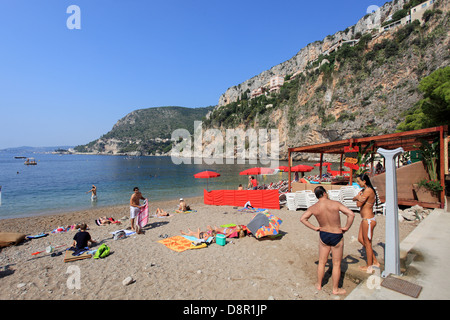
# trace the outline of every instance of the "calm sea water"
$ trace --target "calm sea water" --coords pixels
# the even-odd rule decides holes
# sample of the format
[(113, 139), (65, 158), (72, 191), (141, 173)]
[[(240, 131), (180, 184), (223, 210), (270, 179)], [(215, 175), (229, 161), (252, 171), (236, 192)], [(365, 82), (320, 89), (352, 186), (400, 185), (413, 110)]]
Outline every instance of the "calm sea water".
[[(248, 177), (239, 175), (240, 171), (257, 166), (253, 164), (210, 165), (204, 164), (200, 165), (186, 164), (174, 165), (170, 157), (137, 157), (131, 158), (123, 156), (33, 154), (23, 155), (36, 158), (37, 166), (24, 166), (24, 159), (14, 159), (17, 154), (5, 153), (0, 153), (0, 182), (2, 197), (2, 203), (0, 207), (0, 219), (7, 218), (30, 216), (46, 213), (56, 213), (95, 207), (127, 204), (135, 186), (139, 187), (144, 196), (152, 201), (174, 199), (182, 197), (202, 196), (207, 184), (207, 179), (194, 179), (193, 174), (206, 170), (219, 172), (222, 176), (208, 180), (208, 189), (236, 189), (241, 182), (245, 187), (248, 182)], [(270, 176), (260, 177), (258, 181), (268, 183), (288, 178), (287, 173), (280, 173)], [(91, 189), (92, 184), (97, 185), (98, 195), (98, 202), (91, 203), (90, 194), (85, 193)], [(287, 162), (280, 161), (280, 165), (287, 165)]]

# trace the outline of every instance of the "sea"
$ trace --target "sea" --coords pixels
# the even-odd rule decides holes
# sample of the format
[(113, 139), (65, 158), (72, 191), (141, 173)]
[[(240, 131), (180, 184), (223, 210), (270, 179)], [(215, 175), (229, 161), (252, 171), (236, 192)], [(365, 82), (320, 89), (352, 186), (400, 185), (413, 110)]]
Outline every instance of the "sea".
[[(24, 165), (25, 159), (16, 159), (17, 154), (10, 152), (0, 152), (0, 178), (1, 194), (0, 219), (27, 217), (38, 215), (68, 212), (96, 207), (123, 205), (128, 204), (134, 187), (138, 187), (144, 196), (151, 201), (167, 200), (203, 196), (203, 190), (217, 190), (221, 189), (236, 190), (240, 183), (245, 187), (248, 183), (248, 176), (238, 175), (242, 171), (262, 164), (240, 164), (208, 164), (204, 163), (200, 164), (174, 164), (170, 156), (143, 156), (139, 157), (100, 155), (33, 153), (19, 156), (34, 157), (38, 165)], [(267, 184), (288, 179), (288, 174), (279, 172), (273, 175), (257, 176), (258, 182)], [(193, 175), (205, 170), (219, 172), (221, 177), (206, 179), (196, 179)], [(92, 203), (90, 194), (85, 193), (91, 189), (94, 184), (97, 188), (98, 199)], [(279, 165), (287, 165), (287, 161), (280, 161)], [(319, 173), (316, 168), (310, 174)]]

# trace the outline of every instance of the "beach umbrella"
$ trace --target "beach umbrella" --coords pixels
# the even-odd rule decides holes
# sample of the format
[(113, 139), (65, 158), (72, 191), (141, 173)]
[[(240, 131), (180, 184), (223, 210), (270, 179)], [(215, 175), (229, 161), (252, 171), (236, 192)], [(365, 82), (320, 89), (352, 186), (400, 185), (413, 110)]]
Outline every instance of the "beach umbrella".
[(302, 177), (304, 176), (304, 172), (309, 172), (313, 170), (314, 168), (314, 167), (306, 165), (296, 165), (298, 166), (291, 167), (291, 172), (300, 172), (302, 173)]
[(313, 170), (314, 168), (312, 166), (304, 165), (296, 165), (298, 166), (291, 167), (291, 172), (309, 172)]
[(207, 182), (207, 191), (208, 189), (208, 183), (210, 178), (212, 178), (219, 177), (220, 175), (219, 173), (212, 171), (202, 171), (204, 172), (200, 172), (194, 175), (195, 178), (200, 179), (208, 179)]
[(256, 175), (273, 174), (275, 171), (275, 169), (270, 168), (254, 167), (256, 168), (251, 168), (240, 172), (240, 175)]
[(275, 235), (279, 234), (279, 228), (282, 220), (275, 216), (268, 213), (259, 213), (255, 216), (252, 219), (247, 225), (247, 227), (254, 236), (258, 239), (266, 236)]
[(289, 167), (287, 166), (279, 166), (277, 169), (284, 172), (288, 172), (289, 171)]

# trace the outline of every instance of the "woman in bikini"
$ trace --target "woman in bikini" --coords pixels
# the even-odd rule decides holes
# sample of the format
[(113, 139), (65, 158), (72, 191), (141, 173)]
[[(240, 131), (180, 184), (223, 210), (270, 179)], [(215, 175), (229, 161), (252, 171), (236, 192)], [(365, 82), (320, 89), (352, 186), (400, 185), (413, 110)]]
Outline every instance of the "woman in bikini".
[(373, 210), (373, 206), (377, 200), (375, 190), (367, 174), (362, 174), (357, 177), (357, 182), (363, 190), (352, 200), (357, 202), (357, 206), (360, 207), (360, 212), (362, 220), (359, 231), (358, 240), (366, 249), (367, 265), (360, 267), (360, 271), (371, 271), (372, 266), (381, 267), (375, 256), (372, 246), (373, 232), (376, 225), (376, 219)]

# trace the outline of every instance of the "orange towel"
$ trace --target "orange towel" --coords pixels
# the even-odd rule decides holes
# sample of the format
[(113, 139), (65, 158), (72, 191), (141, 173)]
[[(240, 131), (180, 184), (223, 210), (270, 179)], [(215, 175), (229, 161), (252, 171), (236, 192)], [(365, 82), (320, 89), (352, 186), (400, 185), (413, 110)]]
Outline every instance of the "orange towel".
[(182, 252), (186, 250), (191, 249), (192, 245), (191, 241), (182, 236), (176, 236), (168, 238), (161, 240), (157, 241), (163, 244), (170, 249), (175, 251), (178, 252)]

